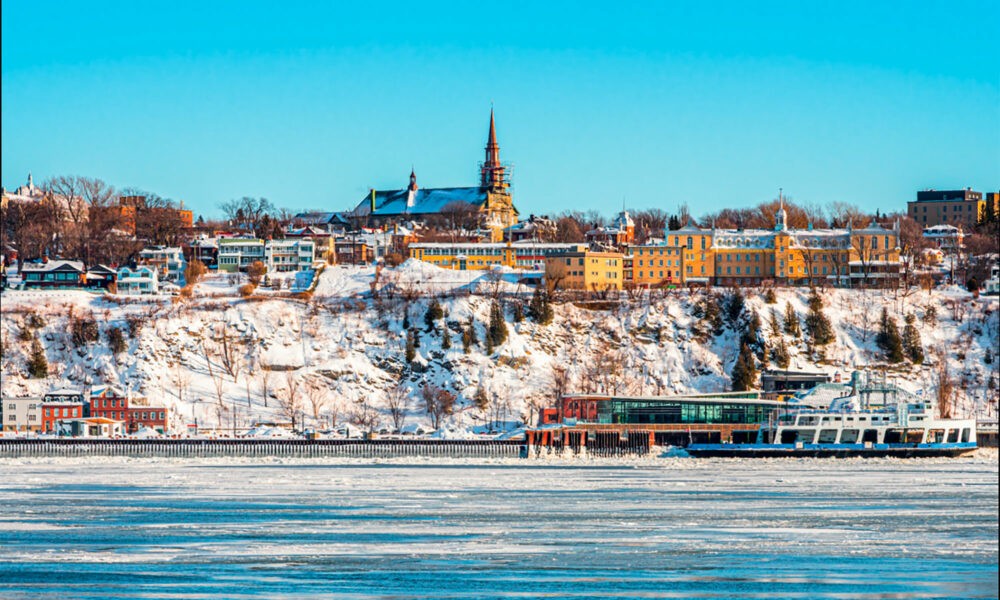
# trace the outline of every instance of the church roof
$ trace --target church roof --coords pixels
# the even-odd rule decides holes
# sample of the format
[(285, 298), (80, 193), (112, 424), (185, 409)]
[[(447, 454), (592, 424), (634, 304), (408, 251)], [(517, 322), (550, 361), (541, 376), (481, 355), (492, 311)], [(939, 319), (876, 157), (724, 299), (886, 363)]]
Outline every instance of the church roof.
[(458, 202), (469, 203), (478, 208), (487, 200), (487, 191), (479, 187), (457, 187), (455, 188), (420, 188), (414, 192), (412, 206), (408, 206), (410, 192), (406, 189), (399, 190), (375, 191), (375, 210), (371, 211), (371, 193), (367, 194), (355, 210), (355, 214), (361, 216), (369, 215), (377, 216), (417, 215), (438, 214), (446, 205)]

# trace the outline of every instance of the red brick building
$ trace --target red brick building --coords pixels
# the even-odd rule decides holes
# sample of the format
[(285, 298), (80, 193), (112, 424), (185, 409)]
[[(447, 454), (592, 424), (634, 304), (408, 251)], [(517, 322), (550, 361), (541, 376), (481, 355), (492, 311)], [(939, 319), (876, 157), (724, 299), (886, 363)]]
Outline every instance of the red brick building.
[(110, 387), (93, 389), (90, 400), (90, 417), (101, 417), (124, 422), (126, 433), (132, 433), (143, 427), (147, 427), (162, 433), (168, 432), (169, 414), (169, 409), (164, 407), (139, 405), (118, 390)]
[(53, 433), (57, 431), (57, 423), (64, 419), (81, 418), (85, 416), (85, 406), (82, 402), (77, 402), (57, 401), (59, 402), (43, 402), (42, 409), (41, 431), (44, 433)]

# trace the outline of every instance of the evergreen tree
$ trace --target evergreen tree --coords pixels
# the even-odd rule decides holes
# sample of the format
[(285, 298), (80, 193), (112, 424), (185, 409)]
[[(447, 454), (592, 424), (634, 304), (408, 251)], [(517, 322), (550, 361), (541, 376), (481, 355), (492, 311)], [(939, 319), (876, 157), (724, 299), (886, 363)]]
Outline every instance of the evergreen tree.
[(450, 332), (446, 326), (442, 328), (442, 339), (441, 346), (443, 350), (449, 350), (452, 345), (451, 340), (451, 336)]
[(903, 332), (902, 343), (905, 354), (913, 364), (921, 364), (924, 360), (924, 353), (922, 347), (922, 343), (919, 331), (915, 325), (916, 318), (911, 312), (905, 316), (905, 324)]
[(498, 301), (494, 300), (491, 304), (490, 313), (490, 318), (487, 335), (488, 340), (491, 346), (496, 347), (501, 345), (507, 340), (508, 332), (502, 310)]
[(514, 305), (513, 314), (513, 318), (514, 322), (519, 323), (524, 320), (524, 313), (523, 306), (521, 302), (515, 302)]
[(771, 358), (778, 367), (782, 369), (787, 369), (790, 363), (790, 358), (789, 351), (786, 345), (783, 337), (780, 337), (778, 343), (771, 349)]
[(773, 307), (770, 310), (770, 320), (769, 318), (771, 337), (774, 338), (781, 337), (782, 333), (781, 325), (776, 311)]
[(27, 364), (29, 376), (36, 378), (44, 378), (48, 376), (48, 365), (45, 352), (37, 337), (32, 340), (31, 353)]
[(419, 328), (414, 327), (412, 330), (414, 345), (415, 349), (420, 347), (420, 333)]
[(987, 347), (985, 351), (983, 360), (985, 364), (992, 364), (994, 361), (994, 354), (991, 348)]
[(769, 287), (765, 292), (764, 299), (765, 303), (770, 304), (775, 304), (777, 300), (776, 295), (774, 289)]
[(811, 344), (815, 346), (824, 346), (834, 341), (835, 337), (830, 321), (823, 311), (823, 302), (816, 289), (813, 289), (808, 302), (809, 306), (809, 311), (805, 319), (806, 331), (809, 336)]
[(534, 321), (539, 324), (544, 325), (548, 324), (552, 321), (554, 314), (548, 294), (544, 289), (544, 284), (539, 284), (535, 289), (531, 300), (528, 307), (528, 316)]
[(790, 302), (786, 302), (784, 321), (784, 330), (786, 334), (790, 335), (794, 338), (801, 338), (801, 331), (799, 319), (795, 311)]
[(675, 231), (681, 229), (680, 221), (676, 215), (671, 215), (668, 220), (668, 229), (671, 231)]
[(902, 341), (895, 319), (888, 315), (887, 309), (883, 308), (880, 325), (880, 330), (876, 338), (877, 345), (881, 348), (885, 356), (886, 361), (892, 364), (901, 363), (905, 357)]
[(402, 324), (402, 328), (406, 331), (410, 331), (411, 325), (409, 318), (409, 313), (408, 306), (404, 306), (404, 316)]
[(752, 389), (756, 380), (757, 373), (753, 354), (748, 346), (743, 345), (738, 358), (731, 374), (732, 388), (733, 391), (746, 391)]
[(416, 348), (413, 334), (413, 330), (408, 330), (407, 333), (405, 349), (405, 359), (408, 364), (412, 363), (416, 356)]
[(426, 331), (429, 332), (436, 330), (436, 321), (440, 320), (443, 316), (443, 311), (440, 303), (437, 298), (433, 298), (429, 305), (424, 317), (424, 321), (426, 326)]
[(463, 341), (463, 352), (468, 353), (471, 347), (475, 346), (478, 342), (475, 326), (474, 318), (471, 315), (466, 327), (463, 331), (462, 339)]
[(726, 297), (725, 302), (726, 320), (731, 326), (735, 327), (745, 308), (745, 298), (740, 288), (734, 288)]

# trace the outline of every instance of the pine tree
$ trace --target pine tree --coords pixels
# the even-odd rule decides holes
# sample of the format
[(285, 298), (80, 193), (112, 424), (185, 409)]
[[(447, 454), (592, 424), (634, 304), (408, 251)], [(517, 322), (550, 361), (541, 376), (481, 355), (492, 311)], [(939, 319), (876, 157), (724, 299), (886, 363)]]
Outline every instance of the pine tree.
[(537, 323), (543, 325), (549, 324), (553, 320), (554, 313), (549, 300), (548, 294), (544, 289), (544, 284), (539, 284), (535, 289), (531, 300), (528, 307), (528, 316)]
[(405, 349), (405, 359), (408, 364), (412, 363), (416, 356), (416, 348), (414, 340), (413, 331), (408, 329), (407, 333)]
[(513, 310), (513, 318), (514, 322), (519, 323), (524, 320), (524, 312), (523, 307), (521, 302), (515, 302)]
[(815, 346), (824, 346), (834, 341), (835, 337), (830, 321), (823, 311), (823, 302), (815, 288), (809, 298), (809, 311), (805, 320), (806, 330), (809, 336), (811, 344)]
[(775, 292), (773, 288), (768, 288), (765, 292), (764, 296), (764, 300), (766, 304), (775, 304), (777, 300)]
[(443, 350), (448, 350), (452, 347), (451, 339), (451, 335), (446, 325), (445, 327), (442, 328), (442, 339), (441, 346)]
[(883, 350), (887, 362), (894, 364), (902, 362), (905, 357), (901, 337), (895, 319), (888, 315), (887, 309), (883, 307), (880, 326), (880, 330), (876, 338), (876, 343)]
[(487, 335), (488, 340), (493, 348), (501, 345), (506, 341), (508, 334), (507, 327), (503, 316), (503, 312), (498, 301), (494, 300), (491, 304), (490, 313), (490, 318)]
[(738, 358), (731, 374), (732, 388), (733, 391), (746, 391), (752, 389), (757, 376), (756, 368), (753, 354), (748, 346), (743, 345)]
[(988, 365), (994, 363), (994, 354), (991, 348), (987, 347), (985, 351), (983, 359), (984, 363)]
[(474, 318), (471, 315), (466, 327), (463, 331), (462, 337), (463, 345), (463, 351), (467, 354), (471, 348), (478, 343), (475, 326)]
[(781, 324), (780, 323), (779, 318), (775, 309), (771, 307), (770, 312), (770, 317), (769, 321), (770, 325), (771, 337), (774, 338), (780, 337), (782, 334)]
[(922, 347), (922, 343), (919, 331), (915, 325), (916, 318), (911, 312), (905, 316), (905, 324), (903, 332), (902, 343), (905, 354), (913, 364), (921, 364), (924, 360), (924, 353)]
[(419, 328), (414, 327), (412, 330), (414, 345), (415, 349), (420, 347), (420, 333)]
[(786, 334), (790, 335), (794, 338), (801, 338), (801, 331), (799, 319), (795, 311), (790, 302), (786, 302), (784, 321), (784, 330)]
[(771, 357), (775, 364), (782, 369), (787, 369), (790, 363), (790, 355), (787, 346), (783, 337), (781, 337), (776, 345), (772, 348)]
[(726, 319), (729, 324), (735, 327), (745, 308), (745, 298), (740, 288), (735, 288), (726, 297), (725, 303)]
[(429, 305), (427, 310), (424, 316), (424, 320), (427, 332), (431, 332), (436, 330), (436, 321), (440, 320), (443, 316), (443, 312), (442, 307), (437, 298), (433, 298)]
[(409, 313), (408, 306), (404, 306), (404, 316), (403, 320), (402, 325), (403, 330), (410, 331), (411, 325), (409, 318)]
[(35, 337), (32, 342), (31, 353), (27, 364), (29, 376), (36, 378), (44, 378), (48, 376), (48, 364), (45, 352), (37, 337)]

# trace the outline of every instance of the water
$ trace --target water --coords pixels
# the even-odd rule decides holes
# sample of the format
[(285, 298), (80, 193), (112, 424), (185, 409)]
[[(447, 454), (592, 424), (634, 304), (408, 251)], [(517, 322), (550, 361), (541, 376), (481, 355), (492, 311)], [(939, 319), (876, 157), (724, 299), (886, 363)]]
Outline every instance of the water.
[(995, 455), (961, 460), (709, 460), (650, 458), (631, 461), (405, 461), (378, 463), (335, 460), (10, 459), (0, 462), (0, 598), (129, 598), (484, 597), (583, 597), (599, 595), (659, 598), (920, 598), (997, 596), (998, 475)]

